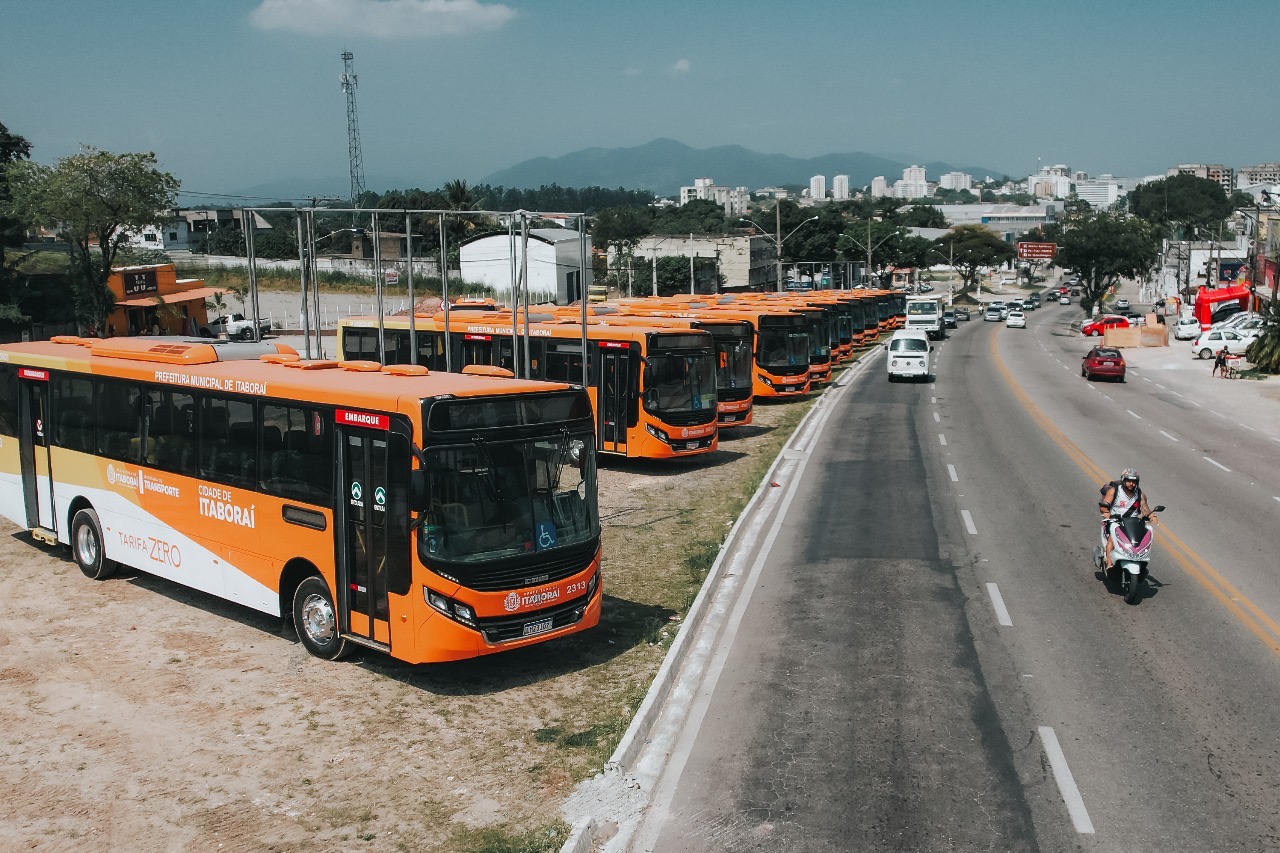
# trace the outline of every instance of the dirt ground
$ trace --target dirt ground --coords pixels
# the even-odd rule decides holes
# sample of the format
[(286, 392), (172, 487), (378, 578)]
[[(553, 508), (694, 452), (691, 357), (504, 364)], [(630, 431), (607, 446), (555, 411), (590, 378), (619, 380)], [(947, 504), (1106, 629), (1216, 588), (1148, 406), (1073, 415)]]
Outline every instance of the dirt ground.
[(658, 666), (676, 626), (735, 515), (808, 405), (758, 405), (755, 424), (731, 434), (711, 457), (667, 463), (602, 462), (600, 498), (604, 529), (606, 606), (601, 626), (577, 637), (455, 665), (409, 666), (367, 651), (336, 665), (311, 658), (281, 621), (133, 571), (104, 582), (88, 581), (61, 550), (46, 549), (6, 522), (0, 530), (0, 581), (8, 591), (0, 638), (0, 763), (5, 783), (0, 799), (0, 849), (259, 850), (555, 850), (567, 829), (558, 819), (558, 804), (575, 782), (597, 771), (622, 733)]

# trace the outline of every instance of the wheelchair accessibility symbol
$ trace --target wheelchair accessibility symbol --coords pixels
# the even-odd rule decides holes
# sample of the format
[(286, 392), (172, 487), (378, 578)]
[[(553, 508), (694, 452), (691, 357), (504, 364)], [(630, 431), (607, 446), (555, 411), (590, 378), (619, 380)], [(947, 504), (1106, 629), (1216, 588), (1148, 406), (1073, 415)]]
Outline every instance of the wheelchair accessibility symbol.
[(545, 550), (554, 547), (557, 542), (556, 529), (554, 524), (548, 521), (541, 521), (537, 523), (536, 531), (537, 535), (537, 546), (538, 550)]

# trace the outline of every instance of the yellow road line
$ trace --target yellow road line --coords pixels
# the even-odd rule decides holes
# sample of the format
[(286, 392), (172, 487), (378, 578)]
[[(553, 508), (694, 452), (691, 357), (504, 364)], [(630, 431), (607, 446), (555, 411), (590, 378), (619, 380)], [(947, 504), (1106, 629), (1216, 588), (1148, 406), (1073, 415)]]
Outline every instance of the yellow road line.
[[(1158, 521), (1158, 528), (1167, 540), (1168, 550), (1176, 563), (1215, 598), (1274, 653), (1280, 654), (1280, 625), (1240, 591), (1199, 555), (1163, 521)], [(990, 337), (990, 352), (994, 364), (1008, 386), (1025, 410), (1049, 437), (1088, 476), (1100, 482), (1107, 482), (1111, 478), (1061, 431), (1030, 398), (1014, 378), (1000, 356), (997, 345), (997, 334)]]

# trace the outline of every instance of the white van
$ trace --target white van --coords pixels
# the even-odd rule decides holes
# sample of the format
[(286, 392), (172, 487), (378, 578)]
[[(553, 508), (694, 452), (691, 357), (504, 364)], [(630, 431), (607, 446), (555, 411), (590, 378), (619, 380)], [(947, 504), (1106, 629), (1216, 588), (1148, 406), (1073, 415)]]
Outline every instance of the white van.
[(930, 376), (930, 353), (932, 348), (927, 333), (922, 331), (904, 329), (895, 331), (885, 347), (888, 352), (886, 360), (889, 382), (899, 378), (922, 378), (927, 380)]

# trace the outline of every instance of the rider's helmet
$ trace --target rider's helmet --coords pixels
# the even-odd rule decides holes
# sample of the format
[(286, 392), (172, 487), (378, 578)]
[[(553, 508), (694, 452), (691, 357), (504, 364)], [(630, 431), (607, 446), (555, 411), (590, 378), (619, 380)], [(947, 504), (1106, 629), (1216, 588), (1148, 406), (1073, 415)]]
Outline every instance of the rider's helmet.
[(1130, 467), (1123, 470), (1120, 480), (1123, 484), (1135, 486), (1139, 483), (1139, 474), (1135, 468)]

